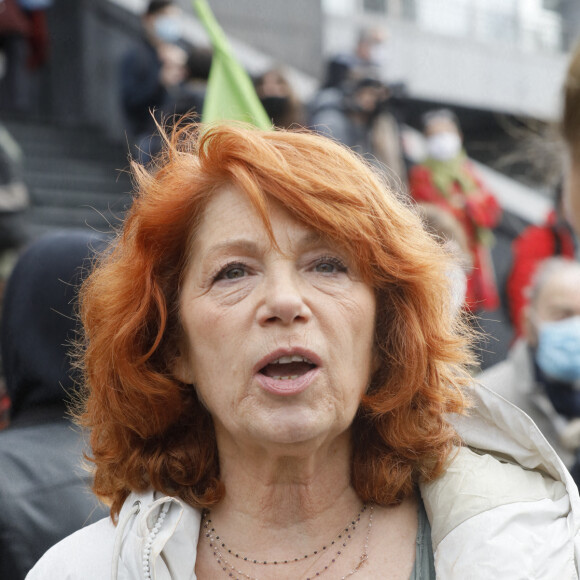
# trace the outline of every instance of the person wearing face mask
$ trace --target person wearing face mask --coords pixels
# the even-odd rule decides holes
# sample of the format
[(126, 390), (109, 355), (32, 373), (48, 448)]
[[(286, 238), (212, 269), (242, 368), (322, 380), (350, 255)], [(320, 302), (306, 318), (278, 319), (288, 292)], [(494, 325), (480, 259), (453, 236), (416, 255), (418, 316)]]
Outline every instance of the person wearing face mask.
[(553, 256), (561, 256), (567, 258), (574, 258), (576, 252), (577, 240), (571, 225), (571, 216), (563, 198), (563, 188), (560, 184), (555, 191), (554, 209), (548, 214), (544, 224), (533, 224), (524, 229), (512, 242), (512, 265), (506, 283), (506, 295), (509, 314), (516, 338), (523, 334), (523, 322), (522, 313), (527, 301), (525, 291), (529, 284), (538, 265), (546, 259)]
[(499, 299), (490, 252), (490, 247), (493, 242), (492, 228), (500, 221), (502, 210), (494, 196), (487, 188), (475, 171), (464, 150), (458, 120), (452, 111), (445, 109), (428, 112), (423, 119), (424, 131), (428, 156), (423, 162), (412, 167), (409, 173), (409, 186), (411, 195), (415, 201), (435, 204), (452, 214), (462, 225), (468, 240), (473, 263), (473, 269), (468, 279), (465, 307), (470, 311), (493, 310), (499, 306)]
[(309, 106), (309, 127), (321, 134), (332, 138), (364, 155), (368, 155), (368, 160), (387, 172), (387, 176), (394, 177), (393, 182), (405, 190), (407, 170), (403, 150), (399, 122), (396, 113), (389, 108), (390, 89), (377, 74), (361, 69), (351, 69), (348, 79), (338, 88), (324, 89), (317, 94)]
[(359, 33), (356, 45), (351, 53), (340, 53), (332, 56), (326, 64), (324, 88), (340, 88), (351, 76), (353, 70), (364, 70), (374, 72), (380, 68), (387, 67), (390, 59), (387, 31), (381, 27), (362, 28)]
[(303, 104), (293, 88), (284, 70), (280, 67), (275, 67), (267, 70), (256, 79), (254, 84), (258, 95), (264, 107), (274, 126), (281, 128), (289, 128), (296, 125), (301, 126), (305, 124), (305, 114)]
[(172, 113), (172, 106), (186, 77), (187, 53), (177, 44), (181, 37), (181, 8), (172, 0), (151, 0), (142, 18), (142, 39), (126, 53), (122, 60), (120, 70), (121, 101), (127, 124), (127, 131), (138, 156), (145, 163), (159, 150), (161, 144), (157, 138), (151, 138), (155, 131), (155, 122), (150, 112), (154, 110), (160, 119), (165, 112)]
[(478, 377), (479, 381), (522, 409), (533, 419), (564, 462), (571, 470), (576, 482), (580, 482), (580, 470), (577, 463), (580, 447), (580, 292), (580, 262), (560, 257), (553, 257), (544, 261), (538, 269), (529, 289), (529, 302), (524, 311), (524, 335), (512, 347), (506, 360), (486, 370)]

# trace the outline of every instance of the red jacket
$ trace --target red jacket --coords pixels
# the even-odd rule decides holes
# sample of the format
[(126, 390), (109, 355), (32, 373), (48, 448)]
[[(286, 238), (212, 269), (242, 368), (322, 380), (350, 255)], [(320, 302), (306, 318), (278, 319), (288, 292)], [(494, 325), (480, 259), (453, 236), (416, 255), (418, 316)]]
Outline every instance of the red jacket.
[(459, 183), (455, 181), (451, 191), (442, 192), (434, 185), (431, 169), (423, 165), (417, 165), (411, 168), (409, 178), (411, 195), (418, 202), (432, 203), (451, 213), (463, 227), (467, 236), (473, 260), (473, 270), (468, 278), (465, 307), (470, 310), (493, 310), (499, 307), (499, 299), (489, 249), (484, 242), (485, 238), (491, 238), (491, 230), (501, 219), (502, 210), (494, 196), (485, 186), (475, 172), (470, 162), (466, 160), (463, 169), (476, 184), (476, 188), (468, 192), (463, 191)]
[(530, 284), (537, 268), (542, 260), (558, 255), (567, 258), (574, 258), (575, 252), (574, 238), (569, 227), (565, 225), (556, 223), (556, 216), (553, 211), (545, 224), (541, 226), (528, 226), (512, 243), (512, 251), (513, 259), (511, 271), (507, 280), (506, 289), (510, 319), (514, 327), (515, 337), (521, 336), (523, 332), (523, 309), (527, 302), (525, 291)]

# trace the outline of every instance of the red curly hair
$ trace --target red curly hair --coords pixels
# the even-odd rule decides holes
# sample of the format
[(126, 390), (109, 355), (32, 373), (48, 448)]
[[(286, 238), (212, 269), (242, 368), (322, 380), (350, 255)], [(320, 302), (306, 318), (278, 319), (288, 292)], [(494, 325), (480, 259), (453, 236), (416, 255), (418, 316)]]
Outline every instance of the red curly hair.
[(191, 386), (178, 381), (171, 371), (183, 337), (178, 310), (178, 298), (189, 249), (209, 198), (222, 186), (233, 185), (245, 192), (269, 229), (267, 198), (277, 199), (297, 219), (348, 248), (356, 259), (364, 279), (376, 290), (377, 308), (375, 346), (382, 363), (360, 405), (352, 427), (352, 483), (361, 499), (387, 506), (411, 494), (418, 479), (431, 480), (441, 473), (454, 446), (461, 443), (444, 414), (462, 412), (467, 407), (462, 388), (470, 381), (464, 365), (470, 363), (469, 338), (458, 319), (450, 314), (450, 283), (447, 274), (451, 259), (423, 229), (419, 218), (359, 156), (327, 138), (306, 132), (264, 131), (240, 125), (201, 126), (181, 122), (167, 137), (163, 154), (152, 167), (132, 165), (136, 186), (135, 200), (120, 233), (80, 290), (80, 309), (85, 335), (80, 357), (86, 393), (79, 421), (90, 429), (95, 493), (109, 502), (115, 519), (128, 493), (150, 488), (179, 497), (192, 506), (209, 506), (219, 501), (224, 493), (212, 420)]

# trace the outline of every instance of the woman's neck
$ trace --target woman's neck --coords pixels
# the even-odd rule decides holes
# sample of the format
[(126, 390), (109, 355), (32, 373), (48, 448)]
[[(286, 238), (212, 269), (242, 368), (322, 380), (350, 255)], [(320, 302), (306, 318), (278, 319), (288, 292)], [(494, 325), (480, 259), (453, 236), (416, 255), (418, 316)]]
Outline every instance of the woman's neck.
[[(308, 550), (314, 544), (340, 528), (361, 509), (362, 504), (350, 483), (350, 452), (349, 435), (345, 434), (329, 444), (313, 450), (288, 453), (264, 448), (251, 451), (232, 448), (225, 451), (220, 448), (220, 463), (221, 477), (226, 489), (226, 496), (212, 511), (212, 519), (217, 529), (241, 550), (240, 544), (249, 544), (254, 540), (259, 545), (275, 546), (279, 544), (275, 540), (278, 534), (287, 541), (290, 534)], [(294, 542), (285, 545), (298, 545)]]
[(408, 579), (413, 566), (417, 528), (417, 508), (413, 498), (390, 508), (363, 504), (350, 483), (350, 438), (347, 433), (328, 447), (320, 446), (311, 452), (279, 453), (266, 449), (249, 452), (249, 447), (219, 446), (221, 475), (226, 491), (224, 499), (209, 512), (204, 514), (198, 546), (196, 573), (199, 579), (226, 577), (230, 572), (237, 578), (259, 578), (263, 580), (284, 580), (314, 577), (327, 571), (334, 577), (348, 577), (355, 573), (361, 578), (385, 577), (385, 570), (390, 570), (388, 578)]

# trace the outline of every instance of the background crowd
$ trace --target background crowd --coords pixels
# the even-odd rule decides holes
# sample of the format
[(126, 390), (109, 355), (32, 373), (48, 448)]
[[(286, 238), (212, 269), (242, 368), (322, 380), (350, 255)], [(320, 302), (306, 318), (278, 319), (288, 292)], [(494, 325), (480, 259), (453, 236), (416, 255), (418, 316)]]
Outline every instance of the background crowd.
[[(382, 64), (389, 31), (379, 27), (361, 29), (352, 52), (333, 55), (326, 61), (315, 96), (304, 102), (282, 62), (252, 77), (257, 95), (274, 127), (285, 129), (307, 127), (351, 147), (374, 165), (422, 216), (426, 229), (456, 257), (457, 269), (450, 273), (457, 285), (456, 311), (478, 329), (485, 318), (502, 313), (509, 340), (501, 342), (500, 363), (473, 368), (473, 376), (525, 410), (535, 421), (579, 482), (580, 478), (580, 274), (578, 241), (564, 194), (565, 164), (544, 224), (527, 225), (512, 239), (508, 271), (499, 273), (493, 258), (494, 232), (504, 216), (501, 202), (465, 149), (460, 121), (451, 107), (434, 108), (413, 119), (403, 118), (399, 104), (405, 97), (405, 86), (387, 77)], [(0, 126), (0, 275), (3, 295), (2, 342), (3, 387), (0, 391), (0, 540), (0, 578), (21, 579), (47, 547), (75, 529), (103, 515), (85, 491), (87, 477), (72, 465), (80, 464), (83, 448), (82, 435), (71, 428), (65, 407), (73, 396), (73, 367), (65, 348), (75, 339), (74, 291), (93, 251), (98, 250), (106, 235), (58, 233), (33, 240), (23, 221), (30, 203), (22, 173), (22, 154), (13, 138)], [(124, 116), (123, 130), (130, 155), (144, 163), (153, 161), (161, 146), (155, 123), (170, 124), (175, 116), (189, 114), (201, 118), (212, 61), (211, 49), (184, 41), (181, 7), (171, 0), (151, 0), (141, 17), (140, 39), (129, 46), (117, 63), (119, 99)], [(28, 115), (30, 95), (26, 70), (42, 67), (50, 57), (46, 12), (51, 2), (24, 5), (14, 0), (1, 0), (0, 5), (0, 46), (5, 62), (0, 87), (0, 120), (12, 114)], [(76, 500), (62, 509), (59, 492), (73, 488)], [(50, 468), (50, 475), (38, 481), (37, 467)], [(491, 337), (481, 337), (483, 351)]]

